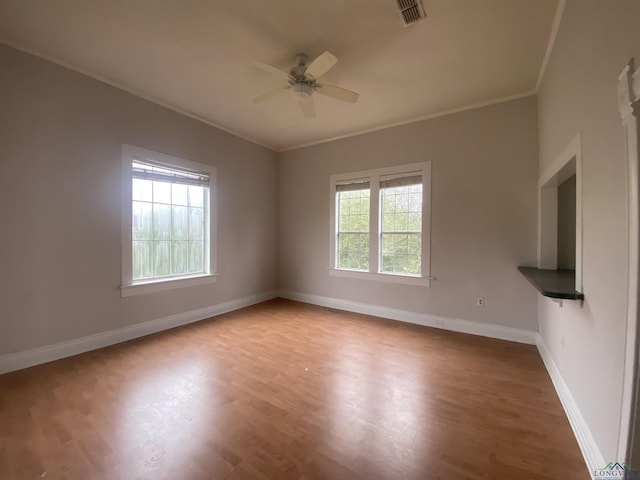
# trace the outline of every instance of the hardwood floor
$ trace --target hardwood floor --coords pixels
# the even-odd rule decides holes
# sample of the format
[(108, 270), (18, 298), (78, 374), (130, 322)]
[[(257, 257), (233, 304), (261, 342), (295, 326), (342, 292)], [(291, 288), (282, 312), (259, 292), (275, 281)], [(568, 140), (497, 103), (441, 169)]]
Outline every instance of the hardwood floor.
[(276, 479), (585, 479), (589, 477), (573, 434), (535, 347), (399, 323), (281, 300), (275, 300), (174, 330), (40, 366), (0, 376), (0, 479), (210, 479), (243, 480)]

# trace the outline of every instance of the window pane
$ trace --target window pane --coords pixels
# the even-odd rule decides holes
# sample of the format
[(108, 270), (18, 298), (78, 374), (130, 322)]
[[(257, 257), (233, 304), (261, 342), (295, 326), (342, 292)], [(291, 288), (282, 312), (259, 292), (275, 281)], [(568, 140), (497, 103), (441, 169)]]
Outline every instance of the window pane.
[(191, 241), (193, 242), (189, 242), (189, 264), (188, 269), (190, 273), (204, 272), (204, 255), (203, 242)]
[(421, 255), (421, 234), (415, 234), (413, 233), (408, 235), (408, 253), (410, 254)]
[(407, 254), (408, 252), (408, 236), (405, 234), (398, 234), (400, 235), (395, 235), (395, 242), (394, 249), (396, 254)]
[(153, 240), (171, 240), (171, 205), (153, 204)]
[(153, 203), (160, 203), (171, 204), (171, 184), (169, 183), (154, 181), (153, 184)]
[(152, 242), (146, 241), (133, 241), (133, 280), (153, 277), (152, 249)]
[(341, 191), (336, 193), (338, 222), (337, 241), (338, 246), (337, 259), (337, 268), (361, 270), (369, 270), (369, 264), (370, 196), (370, 189)]
[(381, 219), (380, 271), (387, 273), (417, 275), (421, 274), (421, 243), (422, 221), (422, 185), (411, 185), (380, 188)]
[(393, 231), (394, 229), (394, 218), (395, 218), (393, 214), (392, 214), (387, 213), (382, 216), (382, 230), (385, 231)]
[(188, 207), (178, 206), (172, 206), (172, 240), (189, 240), (189, 211)]
[(370, 249), (369, 240), (369, 233), (359, 236), (360, 240), (359, 248), (358, 261), (358, 268), (362, 270), (369, 270), (369, 253)]
[(205, 190), (203, 187), (193, 186), (188, 186), (189, 204), (191, 206), (200, 207), (204, 207), (204, 198)]
[(153, 240), (152, 221), (152, 203), (134, 201), (132, 204), (132, 234), (134, 240)]
[(349, 231), (368, 232), (369, 230), (369, 217), (367, 213), (367, 215), (359, 214), (354, 215), (350, 216), (349, 223), (349, 228), (348, 226)]
[(393, 242), (394, 238), (393, 235), (383, 234), (381, 236), (381, 250), (382, 254), (388, 254), (386, 253), (392, 254), (394, 251), (394, 246)]
[(204, 208), (197, 208), (189, 207), (189, 240), (204, 240)]
[(165, 241), (154, 241), (153, 264), (153, 277), (164, 276), (168, 276), (170, 273), (170, 246), (171, 242)]
[(338, 231), (345, 231), (349, 230), (349, 225), (350, 217), (345, 215), (341, 215), (340, 217), (339, 215), (339, 220)]
[(399, 213), (403, 213), (408, 211), (408, 187), (398, 187), (393, 190), (396, 190), (395, 194), (396, 212)]
[(422, 212), (408, 212), (407, 225), (407, 231), (421, 231), (422, 221)]
[(153, 197), (152, 182), (148, 180), (137, 179), (133, 178), (132, 181), (132, 200), (146, 201), (151, 202)]
[(176, 275), (181, 274), (186, 274), (188, 271), (188, 264), (189, 242), (183, 241), (172, 242), (172, 271), (171, 273)]
[(397, 231), (405, 231), (407, 230), (408, 222), (408, 214), (405, 212), (400, 211), (396, 211), (395, 217), (394, 220), (394, 230)]
[(369, 262), (369, 232), (365, 233), (343, 233), (338, 235), (339, 255), (338, 254), (339, 261), (338, 268), (342, 268), (364, 270), (368, 270)]
[(410, 193), (409, 198), (409, 211), (415, 212), (423, 210), (422, 209), (422, 196), (421, 192), (417, 193)]
[(172, 190), (172, 194), (171, 203), (174, 205), (181, 205), (188, 206), (188, 186), (183, 184), (176, 184), (171, 185)]
[(394, 270), (394, 256), (389, 254), (383, 254), (382, 257), (382, 261), (381, 265), (382, 267), (381, 271), (386, 272), (393, 272)]

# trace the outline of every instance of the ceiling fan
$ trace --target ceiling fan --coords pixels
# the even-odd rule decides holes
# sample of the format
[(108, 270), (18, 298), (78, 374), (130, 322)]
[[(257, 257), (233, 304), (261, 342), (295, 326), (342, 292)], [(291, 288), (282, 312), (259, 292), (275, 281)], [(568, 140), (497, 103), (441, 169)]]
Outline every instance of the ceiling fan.
[(295, 59), (296, 65), (290, 68), (288, 73), (275, 67), (259, 62), (255, 62), (256, 66), (269, 73), (287, 81), (287, 85), (265, 93), (255, 98), (253, 103), (262, 103), (277, 96), (288, 89), (293, 99), (298, 102), (305, 118), (315, 118), (315, 109), (312, 97), (314, 92), (336, 99), (347, 102), (354, 103), (359, 99), (359, 93), (336, 86), (319, 83), (316, 81), (337, 63), (337, 58), (327, 50), (309, 63), (308, 55), (302, 54), (296, 55)]

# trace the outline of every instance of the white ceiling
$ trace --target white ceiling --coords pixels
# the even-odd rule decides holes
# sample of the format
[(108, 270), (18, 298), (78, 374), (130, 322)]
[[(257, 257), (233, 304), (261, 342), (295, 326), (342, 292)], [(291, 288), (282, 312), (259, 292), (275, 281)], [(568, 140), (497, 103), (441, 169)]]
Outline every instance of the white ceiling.
[[(534, 92), (550, 41), (558, 0), (423, 0), (428, 17), (426, 21), (404, 28), (393, 0), (162, 0), (0, 0), (0, 38), (3, 42), (53, 60), (277, 150), (283, 150), (340, 137)], [(327, 49), (339, 58), (339, 62), (321, 81), (360, 92), (360, 100), (354, 105), (315, 94), (316, 118), (305, 120), (288, 94), (264, 104), (254, 105), (252, 98), (281, 84), (279, 80), (252, 65), (254, 59), (288, 70), (296, 53), (303, 52), (313, 58)]]

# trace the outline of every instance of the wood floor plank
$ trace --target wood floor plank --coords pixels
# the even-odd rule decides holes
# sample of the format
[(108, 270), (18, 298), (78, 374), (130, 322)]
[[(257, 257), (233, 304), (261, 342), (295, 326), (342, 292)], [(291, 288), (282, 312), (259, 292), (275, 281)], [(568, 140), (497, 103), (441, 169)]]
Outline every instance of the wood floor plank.
[(0, 376), (0, 479), (192, 480), (337, 479), (480, 479), (589, 479), (589, 475), (563, 410), (536, 349), (532, 346), (421, 327), (277, 299), (198, 323), (44, 365)]

